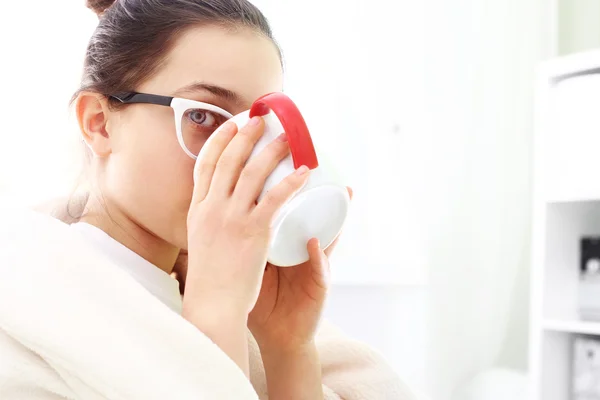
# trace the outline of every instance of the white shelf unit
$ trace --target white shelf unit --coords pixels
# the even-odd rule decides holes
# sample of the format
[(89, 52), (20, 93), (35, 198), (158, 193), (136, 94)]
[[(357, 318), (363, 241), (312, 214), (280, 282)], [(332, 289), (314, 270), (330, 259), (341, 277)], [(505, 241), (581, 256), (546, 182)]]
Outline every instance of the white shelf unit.
[(550, 60), (539, 69), (536, 96), (534, 191), (532, 246), (530, 361), (532, 400), (571, 400), (573, 339), (579, 335), (592, 335), (600, 337), (600, 322), (581, 321), (578, 314), (579, 246), (581, 236), (600, 235), (600, 51), (592, 51)]
[(600, 323), (596, 322), (590, 322), (578, 320), (545, 319), (543, 319), (542, 328), (547, 332), (561, 332), (571, 334), (579, 334), (600, 336)]

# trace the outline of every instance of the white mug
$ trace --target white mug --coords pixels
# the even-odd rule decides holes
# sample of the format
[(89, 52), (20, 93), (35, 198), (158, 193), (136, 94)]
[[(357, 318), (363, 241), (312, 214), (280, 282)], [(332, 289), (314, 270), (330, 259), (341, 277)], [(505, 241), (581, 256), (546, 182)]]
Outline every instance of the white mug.
[(230, 119), (241, 129), (253, 116), (262, 116), (265, 122), (265, 131), (255, 146), (248, 160), (254, 157), (282, 133), (286, 133), (291, 153), (280, 162), (268, 179), (258, 199), (259, 203), (267, 192), (302, 165), (310, 168), (308, 181), (300, 191), (281, 208), (272, 225), (272, 236), (268, 254), (268, 263), (282, 267), (298, 265), (309, 260), (307, 248), (308, 241), (312, 238), (318, 238), (323, 249), (327, 248), (340, 233), (349, 211), (350, 200), (346, 187), (336, 181), (336, 174), (329, 165), (320, 165), (314, 145), (306, 124), (299, 110), (289, 97), (282, 93), (276, 92), (263, 96), (254, 102), (250, 110), (241, 113)]

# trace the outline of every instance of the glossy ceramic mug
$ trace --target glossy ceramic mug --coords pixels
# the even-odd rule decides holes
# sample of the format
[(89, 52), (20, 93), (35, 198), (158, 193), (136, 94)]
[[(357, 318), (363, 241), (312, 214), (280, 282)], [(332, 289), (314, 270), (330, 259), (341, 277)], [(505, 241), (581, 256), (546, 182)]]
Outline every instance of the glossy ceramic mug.
[(297, 107), (287, 95), (277, 92), (266, 95), (255, 101), (250, 109), (235, 116), (229, 120), (235, 123), (240, 130), (253, 116), (262, 116), (265, 122), (265, 132), (255, 146), (248, 160), (253, 158), (285, 131), (290, 149), (290, 154), (280, 162), (268, 179), (258, 199), (259, 203), (267, 192), (302, 165), (306, 166), (310, 169), (308, 181), (302, 189), (281, 208), (272, 225), (272, 237), (268, 253), (268, 260), (271, 264), (283, 267), (298, 265), (308, 260), (307, 242), (312, 238), (318, 238), (323, 248), (327, 248), (340, 233), (349, 211), (350, 200), (346, 187), (339, 182), (332, 167), (328, 165), (321, 165), (311, 136), (304, 119)]

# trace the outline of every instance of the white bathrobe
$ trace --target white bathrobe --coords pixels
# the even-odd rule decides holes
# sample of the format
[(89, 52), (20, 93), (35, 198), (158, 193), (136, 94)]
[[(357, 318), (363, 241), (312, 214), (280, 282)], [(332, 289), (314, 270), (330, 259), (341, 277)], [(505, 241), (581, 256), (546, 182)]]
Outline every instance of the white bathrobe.
[[(248, 332), (251, 374), (250, 381), (232, 360), (206, 336), (154, 295), (137, 280), (67, 225), (48, 216), (28, 211), (2, 208), (0, 212), (0, 399), (83, 399), (137, 400), (166, 399), (267, 399), (265, 374), (256, 342)], [(364, 345), (345, 337), (327, 323), (323, 323), (316, 338), (322, 366), (325, 399), (411, 400), (418, 398), (396, 375), (376, 352)]]

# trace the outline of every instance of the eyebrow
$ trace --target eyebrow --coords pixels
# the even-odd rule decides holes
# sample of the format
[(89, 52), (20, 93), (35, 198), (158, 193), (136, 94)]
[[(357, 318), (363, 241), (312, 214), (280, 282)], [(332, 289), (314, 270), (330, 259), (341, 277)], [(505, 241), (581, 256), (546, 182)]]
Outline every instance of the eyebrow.
[(179, 89), (173, 94), (176, 96), (182, 93), (186, 93), (202, 91), (207, 91), (218, 97), (222, 98), (228, 102), (232, 102), (236, 104), (243, 104), (241, 97), (235, 92), (225, 88), (215, 85), (199, 82), (194, 82)]

